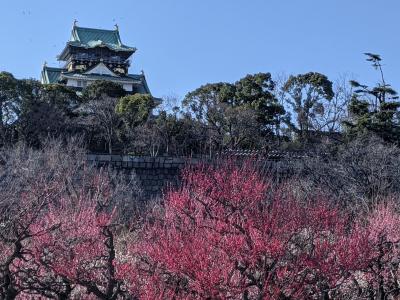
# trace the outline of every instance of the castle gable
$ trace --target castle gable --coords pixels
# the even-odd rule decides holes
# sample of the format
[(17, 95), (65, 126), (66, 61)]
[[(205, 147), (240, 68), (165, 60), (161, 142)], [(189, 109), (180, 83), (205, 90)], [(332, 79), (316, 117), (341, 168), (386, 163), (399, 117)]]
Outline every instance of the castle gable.
[(89, 70), (90, 71), (85, 72), (85, 74), (91, 74), (106, 75), (118, 77), (118, 76), (109, 69), (104, 63), (100, 62), (100, 63), (96, 65), (96, 66)]

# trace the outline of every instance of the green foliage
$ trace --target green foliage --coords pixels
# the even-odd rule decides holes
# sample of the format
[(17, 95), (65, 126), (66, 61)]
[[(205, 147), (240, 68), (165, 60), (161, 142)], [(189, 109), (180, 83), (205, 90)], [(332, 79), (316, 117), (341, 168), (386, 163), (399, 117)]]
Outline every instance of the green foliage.
[(68, 123), (68, 119), (62, 109), (54, 105), (38, 100), (31, 101), (26, 101), (22, 107), (16, 128), (18, 134), (19, 140), (23, 141), (33, 147), (41, 147), (44, 140), (45, 140), (49, 137), (56, 138), (62, 137), (65, 132), (72, 129), (72, 125)]
[(345, 122), (347, 133), (350, 137), (354, 137), (369, 133), (369, 132), (379, 136), (386, 141), (396, 143), (398, 144), (400, 140), (400, 134), (399, 113), (400, 103), (393, 101), (379, 104), (378, 109), (371, 109), (371, 105), (367, 100), (363, 100), (356, 96), (354, 96), (349, 106), (350, 120)]
[(275, 86), (270, 73), (260, 73), (252, 75), (248, 75), (235, 83), (236, 91), (235, 97), (239, 103), (249, 105), (257, 114), (258, 121), (262, 124), (267, 125), (278, 125), (279, 121), (279, 116), (285, 113), (283, 106), (279, 104), (273, 93)]
[(0, 72), (0, 99), (5, 99), (3, 98), (7, 97), (15, 92), (18, 82), (12, 74), (8, 72)]
[(69, 88), (64, 85), (58, 84), (48, 84), (42, 86), (41, 95), (41, 100), (51, 105), (54, 105), (63, 110), (66, 114), (71, 115), (73, 109), (77, 108), (81, 101), (81, 100), (77, 95), (75, 91)]
[(287, 119), (287, 124), (297, 135), (302, 140), (308, 140), (310, 131), (317, 129), (314, 127), (315, 119), (324, 114), (324, 105), (326, 101), (330, 101), (335, 96), (332, 87), (332, 82), (325, 75), (315, 72), (311, 72), (304, 74), (300, 74), (296, 76), (290, 76), (282, 89), (288, 94), (287, 102), (296, 116), (296, 124), (291, 120)]
[(152, 96), (140, 94), (128, 95), (121, 85), (107, 81), (98, 81), (86, 87), (81, 94), (61, 84), (44, 85), (33, 79), (16, 80), (11, 73), (0, 72), (0, 147), (21, 140), (40, 148), (42, 139), (50, 136), (65, 139), (71, 135), (85, 135), (90, 151), (101, 152), (105, 151), (157, 155), (163, 153), (173, 155), (212, 154), (227, 149), (250, 149), (267, 150), (275, 145), (282, 148), (286, 142), (288, 148), (304, 149), (311, 144), (321, 142), (324, 137), (343, 140), (342, 132), (337, 132), (344, 129), (350, 138), (372, 133), (389, 142), (400, 144), (400, 104), (396, 90), (386, 83), (382, 69), (382, 59), (378, 54), (366, 53), (367, 60), (380, 73), (381, 81), (372, 88), (354, 80), (350, 81), (351, 89), (344, 85), (333, 84), (325, 75), (315, 72), (305, 73), (275, 82), (269, 73), (259, 73), (246, 76), (233, 83), (223, 82), (206, 84), (188, 93), (183, 100), (182, 107), (169, 111), (160, 111), (158, 115), (150, 115), (157, 104)]
[(73, 133), (74, 126), (70, 120), (74, 116), (73, 109), (76, 108), (79, 102), (76, 92), (62, 85), (55, 84), (47, 85), (43, 85), (39, 82), (34, 80), (19, 80), (19, 91), (21, 102), (18, 111), (18, 120), (15, 125), (15, 129), (18, 134), (19, 139), (34, 147), (41, 147), (42, 141), (50, 137), (58, 138), (69, 132)]
[(19, 102), (18, 95), (18, 88), (19, 84), (12, 74), (7, 72), (1, 72), (0, 75), (0, 127), (5, 126), (9, 121), (12, 115), (15, 111), (17, 102)]
[(0, 144), (5, 144), (13, 142), (16, 137), (15, 130), (20, 118), (23, 105), (26, 101), (30, 101), (39, 97), (41, 88), (40, 82), (31, 79), (25, 80), (17, 80), (11, 73), (3, 72), (0, 75)]
[(152, 96), (148, 94), (133, 94), (135, 95), (130, 95), (120, 98), (117, 104), (115, 109), (117, 114), (122, 118), (127, 126), (131, 128), (135, 127), (141, 124), (146, 121), (150, 114), (153, 108), (157, 107)]
[(137, 127), (133, 133), (135, 139), (132, 139), (132, 150), (136, 153), (148, 155), (154, 155), (161, 154), (181, 156), (190, 156), (195, 153), (202, 153), (202, 150), (206, 147), (207, 139), (206, 131), (199, 125), (197, 121), (187, 114), (180, 114), (178, 110), (175, 110), (171, 113), (161, 111), (158, 116), (156, 116), (141, 126)]
[(82, 98), (86, 100), (93, 100), (100, 99), (103, 95), (114, 98), (118, 98), (122, 97), (126, 95), (126, 91), (123, 89), (122, 85), (112, 82), (103, 80), (99, 80), (89, 85), (84, 89), (82, 94)]
[(344, 124), (348, 135), (352, 138), (369, 133), (373, 133), (386, 141), (398, 144), (400, 141), (400, 111), (399, 113), (400, 103), (398, 100), (397, 92), (388, 84), (385, 81), (381, 63), (382, 59), (378, 54), (364, 53), (367, 57), (367, 61), (372, 62), (372, 66), (380, 72), (381, 80), (376, 86), (372, 87), (367, 86), (351, 80), (350, 84), (355, 88), (352, 99), (349, 105), (348, 110), (351, 117)]
[(274, 127), (279, 125), (280, 116), (284, 114), (284, 109), (278, 102), (273, 93), (275, 85), (269, 73), (259, 73), (254, 75), (248, 75), (238, 81), (234, 84), (228, 83), (217, 83), (205, 85), (187, 94), (183, 102), (184, 107), (186, 107), (190, 113), (210, 131), (210, 137), (214, 142), (217, 148), (224, 148), (228, 146), (231, 148), (250, 148), (254, 147), (255, 140), (259, 141), (272, 136)]
[(183, 101), (183, 105), (189, 109), (198, 120), (209, 123), (217, 124), (223, 116), (217, 111), (220, 105), (225, 104), (235, 106), (235, 86), (230, 83), (220, 83), (208, 84), (204, 85), (197, 89), (191, 92), (186, 95)]

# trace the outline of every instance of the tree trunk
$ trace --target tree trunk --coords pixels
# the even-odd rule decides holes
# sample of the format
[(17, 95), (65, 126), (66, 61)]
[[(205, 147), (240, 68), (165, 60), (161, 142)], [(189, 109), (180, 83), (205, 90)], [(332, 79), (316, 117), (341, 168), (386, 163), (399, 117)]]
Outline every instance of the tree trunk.
[(112, 152), (112, 142), (110, 138), (108, 142), (109, 153), (111, 156)]

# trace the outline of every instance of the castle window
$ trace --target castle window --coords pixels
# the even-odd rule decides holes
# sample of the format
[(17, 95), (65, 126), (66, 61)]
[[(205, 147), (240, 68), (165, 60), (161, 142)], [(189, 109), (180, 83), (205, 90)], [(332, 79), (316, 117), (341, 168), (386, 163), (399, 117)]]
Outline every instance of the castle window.
[(87, 82), (83, 80), (78, 80), (77, 83), (77, 87), (85, 88), (87, 86)]

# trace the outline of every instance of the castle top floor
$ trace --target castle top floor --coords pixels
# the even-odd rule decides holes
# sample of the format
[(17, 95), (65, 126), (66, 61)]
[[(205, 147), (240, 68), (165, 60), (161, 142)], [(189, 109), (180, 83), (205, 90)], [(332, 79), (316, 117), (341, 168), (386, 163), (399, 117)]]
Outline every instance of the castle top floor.
[(75, 20), (71, 33), (71, 36), (65, 47), (58, 57), (59, 60), (64, 61), (68, 61), (72, 55), (77, 54), (85, 55), (85, 53), (89, 55), (92, 54), (105, 54), (102, 56), (119, 56), (125, 59), (129, 58), (136, 50), (136, 48), (124, 45), (121, 40), (118, 26), (116, 25), (114, 30), (109, 30), (92, 28), (78, 27)]

